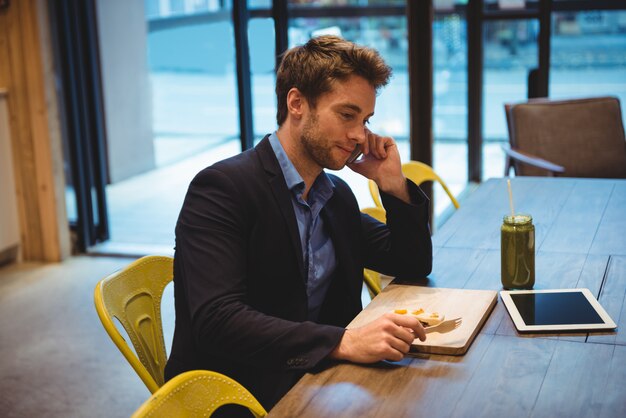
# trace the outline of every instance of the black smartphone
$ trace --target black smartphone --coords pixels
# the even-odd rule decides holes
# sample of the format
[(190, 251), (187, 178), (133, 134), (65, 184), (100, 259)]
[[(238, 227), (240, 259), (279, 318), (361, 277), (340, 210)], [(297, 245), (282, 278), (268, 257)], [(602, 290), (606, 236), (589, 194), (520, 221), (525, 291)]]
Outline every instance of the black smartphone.
[(350, 164), (354, 162), (362, 155), (362, 151), (360, 143), (359, 145), (358, 143), (348, 159), (347, 160), (346, 164)]

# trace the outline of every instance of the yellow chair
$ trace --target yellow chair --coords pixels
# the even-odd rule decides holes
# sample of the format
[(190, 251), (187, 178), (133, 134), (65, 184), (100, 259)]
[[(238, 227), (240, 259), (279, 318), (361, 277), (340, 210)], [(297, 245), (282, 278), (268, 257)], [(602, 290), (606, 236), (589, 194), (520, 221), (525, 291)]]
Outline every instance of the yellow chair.
[[(416, 161), (411, 161), (406, 163), (402, 164), (402, 170), (405, 176), (416, 184), (419, 185), (428, 181), (438, 182), (449, 197), (452, 203), (457, 210), (460, 206), (459, 203), (449, 189), (447, 185), (434, 171), (429, 165)], [(383, 208), (378, 189), (374, 181), (369, 180), (369, 189), (376, 207)]]
[[(105, 329), (115, 344), (151, 392), (155, 393), (164, 383), (164, 369), (167, 358), (163, 335), (161, 313), (161, 301), (164, 288), (173, 280), (173, 258), (162, 256), (147, 256), (137, 260), (121, 270), (101, 280), (95, 287), (94, 300), (97, 313)], [(131, 340), (137, 354), (135, 354), (116, 327), (113, 317), (121, 323)]]
[(369, 207), (361, 209), (361, 212), (366, 214), (381, 222), (386, 223), (386, 214), (385, 210), (380, 207)]
[[(368, 289), (371, 298), (373, 298), (382, 291), (382, 283), (380, 273), (368, 269), (364, 269), (363, 275), (364, 281)], [(361, 210), (362, 212), (371, 216), (381, 222), (386, 223), (386, 213), (384, 209), (377, 207), (369, 207)]]
[(252, 394), (237, 382), (224, 375), (214, 372), (202, 370), (195, 370), (178, 375), (166, 383), (157, 391), (133, 414), (131, 418), (158, 417), (175, 418), (209, 416), (213, 414), (218, 407), (227, 404), (237, 404), (248, 408), (255, 417), (265, 417), (267, 413), (260, 403), (256, 400)]
[(368, 289), (369, 294), (372, 299), (382, 291), (382, 282), (380, 277), (380, 273), (368, 269), (364, 269), (363, 274), (363, 278), (366, 285)]

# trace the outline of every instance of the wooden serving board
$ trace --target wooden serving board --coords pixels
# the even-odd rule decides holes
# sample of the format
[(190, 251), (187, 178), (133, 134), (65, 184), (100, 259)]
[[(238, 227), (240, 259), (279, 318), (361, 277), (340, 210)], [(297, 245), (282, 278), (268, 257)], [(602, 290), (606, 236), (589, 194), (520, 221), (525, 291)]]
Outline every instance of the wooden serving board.
[(435, 332), (428, 334), (426, 341), (422, 342), (417, 338), (413, 343), (411, 351), (416, 352), (451, 355), (462, 355), (466, 353), (471, 343), (488, 317), (497, 301), (497, 291), (438, 288), (432, 288), (420, 286), (391, 284), (383, 289), (361, 313), (346, 328), (356, 328), (364, 325), (395, 309), (406, 309), (410, 312), (419, 308), (445, 315), (445, 319), (450, 319), (462, 317), (464, 323), (458, 328), (448, 333), (442, 334)]

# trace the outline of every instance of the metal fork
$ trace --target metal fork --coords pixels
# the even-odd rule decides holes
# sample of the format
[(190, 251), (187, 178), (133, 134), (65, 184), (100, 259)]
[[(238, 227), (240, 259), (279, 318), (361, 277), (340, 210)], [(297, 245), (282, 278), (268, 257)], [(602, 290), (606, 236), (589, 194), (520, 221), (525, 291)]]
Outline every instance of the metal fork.
[(461, 326), (462, 322), (462, 318), (458, 317), (460, 318), (456, 318), (444, 321), (436, 325), (424, 328), (426, 334), (434, 332), (445, 333), (452, 331), (457, 328)]

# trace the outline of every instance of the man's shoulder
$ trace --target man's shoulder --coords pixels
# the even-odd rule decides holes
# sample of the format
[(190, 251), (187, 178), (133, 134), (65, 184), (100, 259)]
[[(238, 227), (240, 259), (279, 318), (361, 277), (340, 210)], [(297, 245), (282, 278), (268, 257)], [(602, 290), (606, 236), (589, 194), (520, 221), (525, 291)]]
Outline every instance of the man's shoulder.
[(209, 169), (213, 169), (227, 172), (232, 171), (239, 171), (249, 169), (253, 169), (258, 166), (258, 160), (256, 150), (252, 148), (233, 156), (220, 161), (207, 168)]
[(267, 136), (254, 147), (243, 152), (210, 165), (198, 173), (192, 181), (190, 187), (201, 187), (201, 188), (218, 186), (236, 193), (250, 193), (256, 196), (267, 181), (282, 173)]
[(203, 169), (196, 174), (191, 181), (189, 187), (189, 191), (193, 190), (197, 191), (222, 190), (229, 193), (246, 187), (245, 185), (257, 177), (251, 168), (254, 165), (253, 160), (249, 155), (250, 154), (247, 150), (246, 152), (236, 155), (215, 163)]
[(244, 151), (238, 154), (215, 163), (202, 170), (198, 175), (209, 175), (213, 172), (221, 172), (231, 177), (236, 177), (250, 175), (256, 175), (268, 165), (273, 165), (266, 161), (269, 157), (268, 149), (271, 149), (266, 136), (258, 145), (253, 148)]
[(254, 172), (259, 169), (258, 159), (254, 149), (250, 149), (243, 152), (217, 162), (203, 169), (196, 175), (196, 179), (200, 178), (209, 177), (221, 174), (225, 175), (230, 178), (234, 178)]

